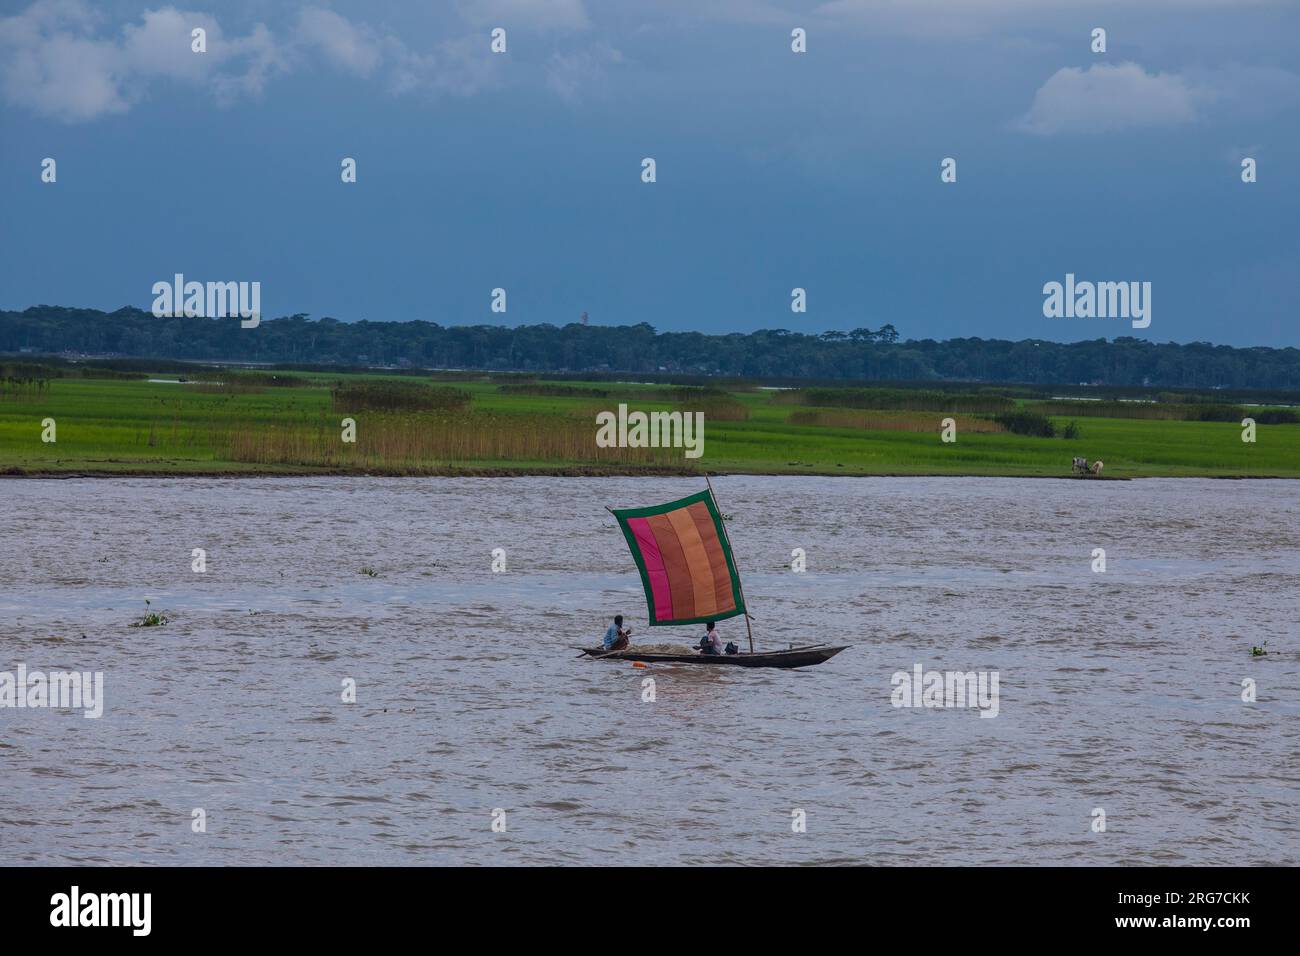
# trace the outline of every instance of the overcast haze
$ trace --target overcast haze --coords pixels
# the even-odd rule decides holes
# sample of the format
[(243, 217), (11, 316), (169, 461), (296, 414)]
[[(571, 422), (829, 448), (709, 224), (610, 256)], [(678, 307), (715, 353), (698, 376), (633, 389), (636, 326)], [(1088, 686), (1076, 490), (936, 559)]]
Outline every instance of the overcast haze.
[[(1121, 335), (1242, 345), (1300, 345), (1300, 10), (1295, 2), (1162, 0), (1140, 4), (1051, 0), (837, 0), (831, 3), (489, 0), (441, 3), (343, 2), (324, 4), (225, 2), (196, 9), (110, 2), (0, 3), (0, 306), (150, 307), (152, 284), (182, 271), (188, 279), (261, 281), (263, 313), (465, 323), (593, 322), (715, 332), (776, 328), (816, 332), (893, 323), (904, 336), (1081, 339)], [(1041, 286), (1070, 272), (1085, 280), (1152, 282), (1152, 325), (1141, 331), (1120, 320), (1043, 318)], [(507, 29), (508, 53), (489, 52), (490, 29)], [(1258, 183), (1241, 183), (1242, 156), (1258, 160)], [(489, 312), (492, 288), (508, 290), (508, 313)], [(208, 53), (190, 52), (192, 27), (208, 30)], [(358, 160), (358, 183), (340, 182), (342, 157)], [(790, 290), (807, 288), (808, 313), (791, 313)], [(40, 183), (42, 158), (57, 159), (58, 183)], [(1107, 53), (1090, 52), (1091, 28), (1107, 29)], [(957, 159), (958, 182), (940, 183), (942, 158)], [(808, 53), (791, 53), (791, 29), (806, 28)], [(656, 159), (658, 182), (641, 183), (641, 158)]]

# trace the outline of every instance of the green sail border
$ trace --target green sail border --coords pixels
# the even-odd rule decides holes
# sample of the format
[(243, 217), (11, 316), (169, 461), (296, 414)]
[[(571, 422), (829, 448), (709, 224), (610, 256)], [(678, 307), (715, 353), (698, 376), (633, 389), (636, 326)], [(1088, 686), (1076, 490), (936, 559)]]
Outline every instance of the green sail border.
[[(721, 515), (710, 491), (706, 490), (662, 505), (628, 509), (610, 509), (618, 522), (637, 566), (646, 600), (650, 626), (676, 626), (722, 620), (747, 613), (740, 584), (739, 576)], [(716, 533), (725, 557), (730, 578), (735, 610), (706, 616), (658, 622), (651, 582), (639, 547), (628, 523), (629, 519), (657, 516), (698, 502), (704, 502), (714, 523)]]

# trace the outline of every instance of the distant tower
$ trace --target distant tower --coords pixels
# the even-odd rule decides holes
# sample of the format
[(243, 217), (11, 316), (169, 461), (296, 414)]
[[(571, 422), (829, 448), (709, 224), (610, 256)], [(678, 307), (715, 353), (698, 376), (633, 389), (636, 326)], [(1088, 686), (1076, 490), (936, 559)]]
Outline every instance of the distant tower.
[(585, 326), (589, 324), (588, 315), (586, 311), (584, 311), (581, 316), (581, 323)]

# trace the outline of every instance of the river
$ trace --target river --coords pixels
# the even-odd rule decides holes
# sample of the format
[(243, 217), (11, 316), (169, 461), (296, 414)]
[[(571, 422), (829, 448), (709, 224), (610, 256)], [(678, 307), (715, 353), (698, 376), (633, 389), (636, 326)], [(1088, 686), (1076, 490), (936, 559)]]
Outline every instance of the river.
[[(575, 646), (596, 643), (613, 613), (626, 614), (637, 641), (694, 642), (697, 628), (650, 628), (634, 564), (605, 506), (642, 506), (698, 491), (700, 481), (668, 478), (339, 478), (7, 480), (0, 482), (0, 670), (103, 672), (103, 716), (50, 708), (0, 708), (0, 844), (9, 863), (282, 864), (1300, 864), (1300, 652), (1300, 484), (1290, 481), (723, 477), (713, 481), (743, 575), (759, 647), (826, 641), (853, 645), (827, 663), (802, 671), (653, 666), (576, 659)], [(996, 717), (971, 707), (894, 707), (894, 674), (921, 668), (998, 675)], [(746, 641), (740, 618), (720, 622), (723, 640)], [(127, 626), (151, 609), (170, 619), (156, 628)], [(806, 571), (791, 570), (793, 551), (802, 549)]]

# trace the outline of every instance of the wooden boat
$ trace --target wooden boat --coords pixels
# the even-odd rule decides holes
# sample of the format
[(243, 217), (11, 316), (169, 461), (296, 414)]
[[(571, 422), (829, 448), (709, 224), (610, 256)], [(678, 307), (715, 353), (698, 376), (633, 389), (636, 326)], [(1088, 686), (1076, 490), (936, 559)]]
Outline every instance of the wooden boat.
[(706, 476), (707, 490), (666, 504), (623, 510), (608, 509), (619, 523), (640, 575), (652, 626), (702, 624), (741, 615), (745, 617), (749, 647), (748, 652), (732, 654), (670, 653), (649, 650), (639, 651), (634, 645), (612, 653), (602, 648), (575, 647), (589, 658), (659, 663), (794, 668), (818, 665), (846, 649), (848, 645), (818, 644), (773, 651), (755, 652), (750, 618), (725, 525)]
[(633, 647), (620, 651), (608, 652), (601, 648), (574, 648), (593, 658), (651, 663), (674, 664), (729, 665), (747, 667), (796, 668), (820, 664), (846, 649), (848, 645), (835, 646), (807, 646), (778, 651), (716, 655), (712, 654), (693, 653), (688, 655), (640, 652)]

